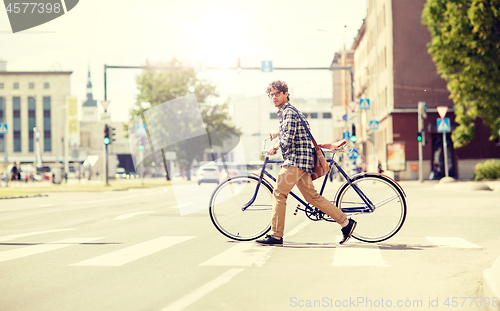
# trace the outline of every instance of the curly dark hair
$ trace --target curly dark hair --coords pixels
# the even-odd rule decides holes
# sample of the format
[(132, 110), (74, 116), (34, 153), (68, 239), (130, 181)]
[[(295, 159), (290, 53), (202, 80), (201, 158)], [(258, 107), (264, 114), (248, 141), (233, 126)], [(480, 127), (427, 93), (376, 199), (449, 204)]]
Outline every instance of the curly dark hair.
[[(283, 81), (279, 80), (278, 80), (271, 82), (268, 86), (266, 92), (269, 95), (271, 93), (272, 89), (276, 89), (284, 93), (288, 92), (288, 88), (287, 84)], [(287, 98), (288, 102), (290, 100), (289, 95), (291, 94), (288, 94)]]

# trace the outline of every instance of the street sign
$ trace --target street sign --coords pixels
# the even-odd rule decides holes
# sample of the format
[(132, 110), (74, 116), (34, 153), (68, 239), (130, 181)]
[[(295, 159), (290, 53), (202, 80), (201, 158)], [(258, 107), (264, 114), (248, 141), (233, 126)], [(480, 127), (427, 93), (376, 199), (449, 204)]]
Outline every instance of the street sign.
[(273, 68), (272, 61), (262, 61), (261, 66), (261, 71), (264, 72), (272, 72), (273, 70)]
[(8, 127), (6, 123), (0, 123), (0, 134), (7, 134), (8, 131)]
[(446, 106), (439, 106), (437, 107), (436, 108), (438, 113), (441, 119), (443, 119), (445, 116), (448, 110), (448, 107)]
[(136, 126), (136, 135), (141, 136), (146, 136), (147, 134), (146, 130), (146, 126), (143, 124), (141, 124)]
[(352, 149), (352, 150), (348, 155), (349, 159), (354, 160), (356, 160), (359, 156), (359, 151), (358, 153), (357, 149)]
[(346, 140), (350, 139), (350, 132), (343, 132), (342, 134), (342, 138)]
[(360, 99), (359, 106), (360, 104), (360, 110), (369, 110), (370, 108), (370, 100), (368, 99)]
[(372, 119), (369, 123), (369, 128), (373, 130), (378, 130), (379, 126), (379, 121), (373, 120)]
[(438, 132), (442, 133), (449, 132), (450, 132), (451, 128), (450, 127), (450, 119), (448, 118), (444, 118), (442, 119), (437, 119), (437, 128)]
[(348, 116), (346, 115), (348, 114), (344, 114), (342, 118), (344, 121), (347, 121)]

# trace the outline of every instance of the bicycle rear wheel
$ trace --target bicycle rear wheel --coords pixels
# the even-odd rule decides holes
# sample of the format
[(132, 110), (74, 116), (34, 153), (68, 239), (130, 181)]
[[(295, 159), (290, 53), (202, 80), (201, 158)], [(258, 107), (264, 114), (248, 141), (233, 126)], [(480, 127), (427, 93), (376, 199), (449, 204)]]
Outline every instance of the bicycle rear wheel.
[[(211, 197), (209, 211), (212, 222), (219, 231), (226, 236), (232, 239), (242, 241), (249, 241), (260, 237), (267, 233), (271, 228), (272, 206), (272, 188), (267, 183), (262, 182), (257, 190), (258, 178), (254, 176), (235, 176), (225, 181), (217, 187)], [(255, 199), (250, 206), (244, 209), (245, 205), (249, 203), (258, 189)]]
[(391, 179), (385, 176), (376, 174), (365, 174), (352, 177), (351, 182), (357, 186), (376, 207), (372, 212), (363, 211), (367, 206), (352, 186), (347, 183), (339, 190), (338, 195), (335, 202), (338, 207), (358, 222), (358, 224), (352, 236), (360, 241), (369, 242), (380, 242), (388, 239), (396, 234), (402, 226), (406, 217), (407, 209), (405, 197), (399, 186)]

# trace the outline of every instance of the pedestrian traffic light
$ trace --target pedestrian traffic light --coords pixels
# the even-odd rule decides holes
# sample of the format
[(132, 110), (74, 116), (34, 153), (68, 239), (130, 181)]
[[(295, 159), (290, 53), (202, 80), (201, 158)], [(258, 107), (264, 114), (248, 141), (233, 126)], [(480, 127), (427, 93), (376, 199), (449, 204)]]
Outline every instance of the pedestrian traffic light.
[(351, 136), (350, 138), (352, 142), (356, 142), (357, 140), (356, 132), (356, 128), (354, 124), (352, 124)]
[(145, 138), (147, 137), (141, 136), (140, 135), (139, 142), (139, 150), (142, 151), (145, 149), (146, 140)]
[(422, 132), (417, 132), (417, 142), (422, 142)]
[(104, 128), (104, 137), (103, 141), (105, 145), (108, 145), (110, 142), (110, 129), (108, 125), (105, 125)]

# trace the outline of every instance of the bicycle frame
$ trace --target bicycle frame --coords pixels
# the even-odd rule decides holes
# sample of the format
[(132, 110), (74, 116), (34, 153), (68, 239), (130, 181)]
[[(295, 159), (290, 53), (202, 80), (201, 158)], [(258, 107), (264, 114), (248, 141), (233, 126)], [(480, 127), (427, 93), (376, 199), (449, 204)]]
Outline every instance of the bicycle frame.
[[(374, 211), (375, 207), (374, 205), (356, 184), (353, 183), (350, 178), (340, 166), (334, 159), (335, 151), (334, 149), (331, 159), (327, 160), (331, 171), (333, 165), (339, 171), (346, 180), (349, 185), (353, 188), (365, 204), (364, 206), (347, 208), (342, 208), (343, 212), (351, 214), (356, 213), (370, 213)], [(262, 182), (268, 182), (264, 180), (264, 175), (268, 176), (273, 182), (276, 182), (276, 178), (268, 172), (266, 170), (267, 164), (271, 164), (274, 163), (279, 164), (285, 162), (282, 160), (269, 160), (269, 156), (266, 156), (260, 173), (258, 183), (255, 191), (253, 196), (249, 202), (242, 208), (243, 211), (247, 209), (255, 200), (257, 196), (258, 190)], [(290, 194), (306, 208), (304, 210), (299, 207), (295, 209), (306, 212), (309, 207), (314, 213), (324, 213), (320, 211), (320, 210), (301, 199), (296, 194), (291, 191)], [(324, 178), (321, 189), (319, 194), (322, 195), (324, 191), (326, 185), (328, 173), (322, 178)]]

